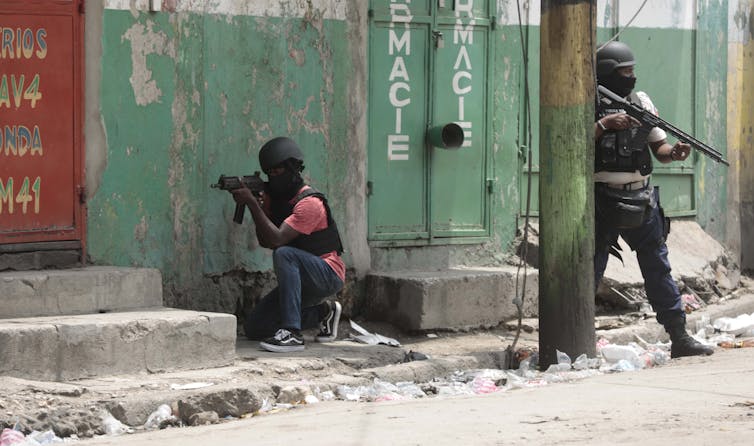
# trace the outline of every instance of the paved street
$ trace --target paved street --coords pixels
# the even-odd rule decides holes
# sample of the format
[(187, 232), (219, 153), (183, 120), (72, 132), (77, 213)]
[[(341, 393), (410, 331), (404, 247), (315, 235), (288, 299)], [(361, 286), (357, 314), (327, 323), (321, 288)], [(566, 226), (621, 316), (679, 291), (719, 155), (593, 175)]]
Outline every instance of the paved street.
[(674, 360), (666, 366), (640, 371), (596, 376), (577, 382), (556, 384), (472, 397), (441, 397), (378, 403), (328, 402), (302, 407), (289, 411), (204, 427), (174, 429), (116, 437), (103, 437), (82, 442), (83, 446), (108, 445), (159, 445), (172, 446), (308, 444), (313, 445), (526, 445), (559, 444), (598, 445), (610, 444), (675, 445), (752, 445), (754, 433), (754, 349), (745, 349), (719, 350), (711, 357)]

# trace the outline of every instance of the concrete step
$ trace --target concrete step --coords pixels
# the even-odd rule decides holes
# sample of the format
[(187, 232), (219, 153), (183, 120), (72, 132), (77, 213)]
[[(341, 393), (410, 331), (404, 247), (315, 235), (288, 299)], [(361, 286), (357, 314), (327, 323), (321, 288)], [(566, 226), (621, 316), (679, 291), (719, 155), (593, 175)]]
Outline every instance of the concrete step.
[(98, 376), (137, 373), (150, 373), (216, 367), (232, 363), (235, 357), (236, 322), (234, 315), (161, 308), (151, 310), (65, 316), (5, 319), (0, 320), (0, 375), (47, 381), (65, 381)]
[[(516, 296), (516, 280), (518, 267), (506, 266), (497, 268), (453, 268), (435, 271), (373, 272), (366, 276), (367, 318), (390, 322), (405, 330), (420, 331), (438, 329), (460, 329), (497, 326), (502, 321), (517, 318), (517, 308), (513, 301)], [(535, 317), (538, 312), (538, 271), (530, 267), (526, 274), (526, 293), (523, 307), (524, 317)], [(521, 269), (519, 280), (519, 290), (525, 271)]]
[(34, 271), (12, 271), (0, 273), (0, 319), (73, 314), (79, 314), (131, 310), (162, 306), (162, 286), (160, 270), (143, 268), (99, 267), (85, 267), (76, 269)]

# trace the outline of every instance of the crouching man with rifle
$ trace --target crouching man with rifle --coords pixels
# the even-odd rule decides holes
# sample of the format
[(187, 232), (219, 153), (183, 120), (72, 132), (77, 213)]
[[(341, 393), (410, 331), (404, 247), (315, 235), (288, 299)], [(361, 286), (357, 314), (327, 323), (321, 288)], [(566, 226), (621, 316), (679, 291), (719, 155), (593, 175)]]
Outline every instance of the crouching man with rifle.
[(249, 208), (259, 242), (262, 247), (272, 249), (273, 268), (277, 279), (277, 286), (257, 303), (250, 312), (244, 315), (244, 330), (248, 339), (261, 340), (260, 347), (264, 350), (283, 353), (303, 350), (305, 346), (302, 330), (319, 327), (315, 340), (319, 342), (329, 342), (336, 339), (342, 306), (333, 296), (342, 289), (345, 281), (345, 266), (341, 256), (343, 249), (339, 233), (325, 196), (304, 182), (302, 176), (304, 156), (296, 142), (286, 137), (277, 137), (266, 142), (259, 151), (259, 164), (269, 181), (263, 182), (258, 173), (244, 177), (222, 176), (214, 187), (230, 191), (236, 203), (234, 222), (242, 223), (245, 208)]
[[(620, 235), (636, 253), (649, 302), (656, 313), (657, 320), (669, 334), (671, 341), (671, 357), (710, 355), (713, 349), (694, 340), (686, 331), (686, 318), (680, 293), (671, 275), (666, 238), (669, 232), (669, 220), (665, 216), (659, 202), (659, 188), (650, 186), (650, 175), (652, 171), (652, 155), (661, 163), (685, 160), (693, 147), (718, 162), (728, 165), (722, 154), (659, 118), (657, 112), (648, 95), (643, 92), (632, 93), (636, 80), (634, 69), (636, 62), (631, 50), (625, 43), (613, 41), (599, 47), (596, 54), (599, 101), (596, 109), (595, 134), (595, 249), (594, 266), (596, 287), (604, 274), (610, 253), (620, 258), (617, 239)], [(666, 131), (681, 140), (671, 146), (666, 139)]]

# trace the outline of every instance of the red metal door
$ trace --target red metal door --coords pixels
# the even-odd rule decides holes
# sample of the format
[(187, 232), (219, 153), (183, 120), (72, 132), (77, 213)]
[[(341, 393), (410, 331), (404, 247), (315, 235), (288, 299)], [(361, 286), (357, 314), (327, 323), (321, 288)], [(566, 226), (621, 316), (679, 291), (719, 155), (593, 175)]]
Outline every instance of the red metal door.
[(83, 0), (1, 0), (0, 5), (0, 244), (65, 241), (76, 241), (82, 249), (84, 244), (83, 165), (82, 109), (83, 45)]

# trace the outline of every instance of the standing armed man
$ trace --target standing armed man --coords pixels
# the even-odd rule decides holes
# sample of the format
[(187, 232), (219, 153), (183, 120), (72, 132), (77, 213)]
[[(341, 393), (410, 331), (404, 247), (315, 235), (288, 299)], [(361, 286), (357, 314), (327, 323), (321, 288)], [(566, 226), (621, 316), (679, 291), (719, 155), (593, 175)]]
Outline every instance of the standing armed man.
[(261, 246), (273, 249), (273, 265), (278, 285), (256, 305), (244, 320), (245, 334), (251, 339), (263, 339), (260, 345), (263, 349), (274, 352), (303, 351), (305, 343), (300, 330), (319, 326), (320, 331), (316, 338), (320, 343), (336, 339), (341, 309), (340, 303), (325, 299), (342, 289), (345, 279), (345, 267), (340, 255), (343, 249), (338, 231), (325, 196), (304, 183), (301, 173), (304, 169), (302, 152), (294, 140), (284, 137), (277, 137), (264, 144), (259, 151), (259, 165), (268, 177), (265, 192), (260, 196), (254, 196), (249, 188), (243, 188), (232, 191), (235, 201), (248, 207), (254, 220), (257, 237)]
[[(601, 100), (597, 106), (595, 127), (595, 253), (594, 262), (596, 287), (604, 273), (610, 252), (617, 247), (617, 240), (620, 235), (636, 253), (648, 299), (656, 314), (657, 321), (664, 326), (671, 339), (671, 358), (713, 354), (713, 349), (693, 339), (686, 331), (686, 320), (680, 293), (672, 277), (665, 240), (669, 230), (669, 220), (665, 218), (659, 202), (659, 189), (650, 185), (652, 162), (651, 151), (659, 162), (684, 161), (690, 155), (690, 146), (682, 141), (672, 146), (667, 142), (665, 132), (658, 128), (642, 128), (639, 122), (624, 112), (620, 105)], [(596, 53), (598, 83), (630, 102), (658, 114), (648, 95), (642, 92), (632, 93), (636, 80), (634, 69), (636, 62), (632, 51), (626, 44), (614, 41), (601, 46)]]

